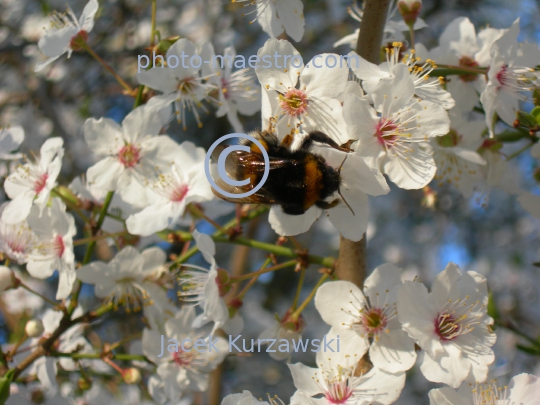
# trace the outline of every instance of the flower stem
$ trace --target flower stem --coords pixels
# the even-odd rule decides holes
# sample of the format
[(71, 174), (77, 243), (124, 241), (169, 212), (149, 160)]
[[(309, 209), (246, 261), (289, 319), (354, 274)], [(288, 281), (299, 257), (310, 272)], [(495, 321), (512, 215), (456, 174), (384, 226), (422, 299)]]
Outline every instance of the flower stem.
[(290, 317), (291, 321), (296, 322), (303, 311), (314, 297), (318, 289), (324, 282), (329, 276), (329, 273), (325, 273), (319, 280), (309, 295), (296, 310), (292, 313)]
[(76, 246), (98, 241), (99, 240), (109, 238), (113, 238), (119, 236), (127, 235), (129, 233), (126, 231), (120, 231), (122, 232), (112, 233), (107, 233), (93, 237), (90, 238), (80, 239), (73, 241), (73, 245)]
[[(260, 270), (246, 274), (237, 277), (231, 278), (230, 283), (234, 283), (257, 277), (263, 274), (274, 271), (293, 266), (299, 262), (296, 260), (291, 260), (271, 267), (265, 267), (268, 265), (265, 261), (265, 265)], [(272, 259), (267, 259), (267, 262), (271, 260)]]
[(297, 289), (291, 309), (292, 311), (296, 310), (298, 302), (303, 285), (305, 279), (306, 267), (302, 266), (301, 268), (300, 275), (300, 279), (297, 286)]
[[(251, 278), (251, 279), (242, 290), (238, 295), (236, 298), (242, 300), (247, 292), (254, 284), (258, 278), (258, 276), (256, 276)], [(270, 257), (265, 260), (265, 261), (261, 267), (261, 270), (265, 269), (268, 264), (270, 264), (272, 260), (271, 257)], [(252, 274), (259, 273), (257, 272), (253, 272), (255, 273), (250, 273)]]
[(150, 45), (152, 48), (155, 44), (156, 21), (157, 5), (157, 0), (152, 0), (151, 11), (151, 32)]
[(59, 303), (55, 302), (51, 300), (39, 293), (33, 290), (22, 282), (20, 282), (20, 286), (29, 292), (39, 297), (49, 304), (53, 306), (54, 307), (58, 307)]
[(118, 82), (130, 95), (134, 94), (133, 88), (127, 84), (113, 68), (98, 55), (88, 43), (84, 44), (83, 49), (85, 50), (104, 67), (107, 71), (113, 75), (113, 76)]

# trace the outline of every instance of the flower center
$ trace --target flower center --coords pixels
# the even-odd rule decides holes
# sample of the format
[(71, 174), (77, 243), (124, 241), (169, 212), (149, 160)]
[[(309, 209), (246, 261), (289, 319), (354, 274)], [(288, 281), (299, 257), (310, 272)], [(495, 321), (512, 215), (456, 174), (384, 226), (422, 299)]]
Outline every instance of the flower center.
[(392, 147), (396, 141), (398, 134), (398, 130), (399, 126), (393, 121), (388, 119), (382, 118), (376, 126), (376, 130), (374, 136), (376, 136), (379, 143), (380, 144), (387, 147)]
[(353, 392), (350, 382), (350, 378), (346, 378), (346, 379), (338, 381), (331, 382), (328, 384), (328, 388), (325, 394), (325, 397), (329, 403), (334, 404), (342, 404), (346, 403), (348, 399), (352, 396)]
[(140, 158), (140, 149), (136, 146), (132, 144), (128, 144), (122, 147), (118, 155), (118, 159), (126, 168), (130, 168), (134, 166), (139, 162)]
[(290, 89), (284, 94), (279, 94), (280, 104), (285, 113), (296, 117), (305, 113), (309, 102), (307, 95), (303, 90), (297, 89)]
[[(467, 68), (475, 68), (479, 66), (478, 62), (476, 61), (472, 58), (468, 56), (463, 56), (459, 61), (459, 66)], [(472, 82), (476, 80), (478, 75), (474, 73), (469, 73), (471, 74), (463, 74), (458, 77), (465, 82)]]
[(379, 308), (371, 308), (363, 313), (361, 321), (365, 329), (371, 334), (378, 333), (382, 331), (386, 327), (387, 323), (387, 319), (385, 314), (383, 310)]
[(176, 202), (182, 202), (186, 196), (189, 190), (188, 186), (184, 184), (177, 186), (172, 192), (171, 195), (171, 201)]
[(223, 77), (221, 78), (222, 88), (222, 92), (225, 99), (228, 100), (230, 99), (229, 84), (227, 80)]
[(173, 360), (178, 366), (183, 367), (187, 367), (191, 364), (193, 359), (193, 355), (192, 351), (183, 351), (182, 348), (179, 348), (178, 352), (173, 352)]
[(197, 78), (193, 76), (191, 76), (179, 81), (177, 86), (177, 90), (181, 92), (184, 95), (188, 95), (193, 93), (195, 88), (197, 85), (196, 80), (197, 82)]
[(508, 81), (507, 74), (508, 65), (503, 65), (502, 67), (501, 65), (500, 71), (496, 74), (496, 78), (499, 82), (501, 87), (506, 85), (507, 83), (507, 79)]
[(62, 257), (65, 250), (65, 245), (63, 239), (61, 235), (57, 235), (54, 239), (53, 245), (53, 249), (56, 256), (60, 258)]
[(500, 387), (497, 386), (497, 380), (493, 380), (488, 383), (477, 385), (472, 389), (473, 405), (494, 405), (505, 404), (508, 398), (508, 386)]
[(47, 173), (43, 173), (38, 177), (34, 183), (34, 191), (38, 194), (45, 188), (48, 177), (48, 175)]

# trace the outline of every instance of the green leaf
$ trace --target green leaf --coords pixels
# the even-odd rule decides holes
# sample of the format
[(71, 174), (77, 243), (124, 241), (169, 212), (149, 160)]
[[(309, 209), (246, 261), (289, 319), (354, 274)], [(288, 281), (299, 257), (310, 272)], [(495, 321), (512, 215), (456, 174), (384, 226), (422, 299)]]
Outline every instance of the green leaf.
[(4, 376), (0, 378), (0, 405), (4, 405), (10, 395), (10, 385), (13, 380), (15, 369), (9, 369)]
[(536, 356), (540, 356), (540, 349), (533, 347), (524, 346), (519, 344), (516, 345), (517, 349), (518, 349), (528, 354), (534, 355)]
[(508, 129), (496, 135), (495, 137), (498, 141), (503, 142), (516, 142), (526, 137), (530, 138), (530, 136), (529, 131), (523, 128), (520, 128), (516, 129)]
[(519, 124), (527, 128), (533, 128), (537, 126), (538, 124), (537, 118), (531, 114), (528, 113), (523, 111), (516, 111), (516, 116), (519, 122)]
[[(488, 302), (487, 311), (488, 315), (494, 319), (496, 324), (497, 322), (500, 318), (496, 305), (494, 297), (492, 292), (489, 292), (488, 298)], [(491, 327), (495, 330), (495, 324)]]
[(532, 110), (530, 114), (534, 117), (537, 123), (540, 124), (540, 107), (537, 106)]

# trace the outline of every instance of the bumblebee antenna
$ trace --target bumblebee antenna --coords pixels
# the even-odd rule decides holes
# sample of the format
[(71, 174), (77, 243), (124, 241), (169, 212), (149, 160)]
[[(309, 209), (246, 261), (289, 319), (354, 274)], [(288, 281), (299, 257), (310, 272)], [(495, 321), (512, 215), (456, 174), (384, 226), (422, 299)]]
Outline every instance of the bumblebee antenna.
[[(338, 193), (345, 204), (349, 209), (353, 215), (354, 217), (355, 215), (355, 214), (353, 210), (342, 194), (341, 195), (340, 186), (338, 189)], [(338, 170), (340, 173), (346, 160), (348, 156), (348, 154), (346, 154)]]

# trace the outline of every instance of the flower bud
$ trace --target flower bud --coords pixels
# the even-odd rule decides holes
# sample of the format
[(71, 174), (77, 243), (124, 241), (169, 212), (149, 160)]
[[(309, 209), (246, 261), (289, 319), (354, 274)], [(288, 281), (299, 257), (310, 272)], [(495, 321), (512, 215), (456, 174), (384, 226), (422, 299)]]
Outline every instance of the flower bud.
[(516, 120), (518, 124), (516, 127), (520, 125), (529, 128), (537, 127), (539, 125), (538, 124), (535, 117), (531, 114), (523, 111), (517, 111), (516, 114)]
[(31, 319), (26, 323), (25, 330), (27, 336), (33, 338), (41, 336), (44, 330), (44, 328), (42, 322), (38, 319)]
[(123, 379), (126, 384), (136, 384), (140, 382), (142, 377), (140, 372), (137, 368), (131, 367), (132, 368), (128, 368), (123, 371), (122, 376)]
[(404, 22), (410, 27), (413, 27), (419, 15), (422, 5), (421, 0), (400, 0), (398, 4), (398, 9), (403, 18)]
[(15, 287), (17, 283), (17, 279), (14, 274), (8, 267), (4, 266), (0, 266), (0, 292), (2, 292), (11, 288)]
[(92, 381), (89, 379), (81, 377), (79, 379), (77, 384), (79, 389), (83, 391), (85, 391), (89, 390), (92, 386)]

